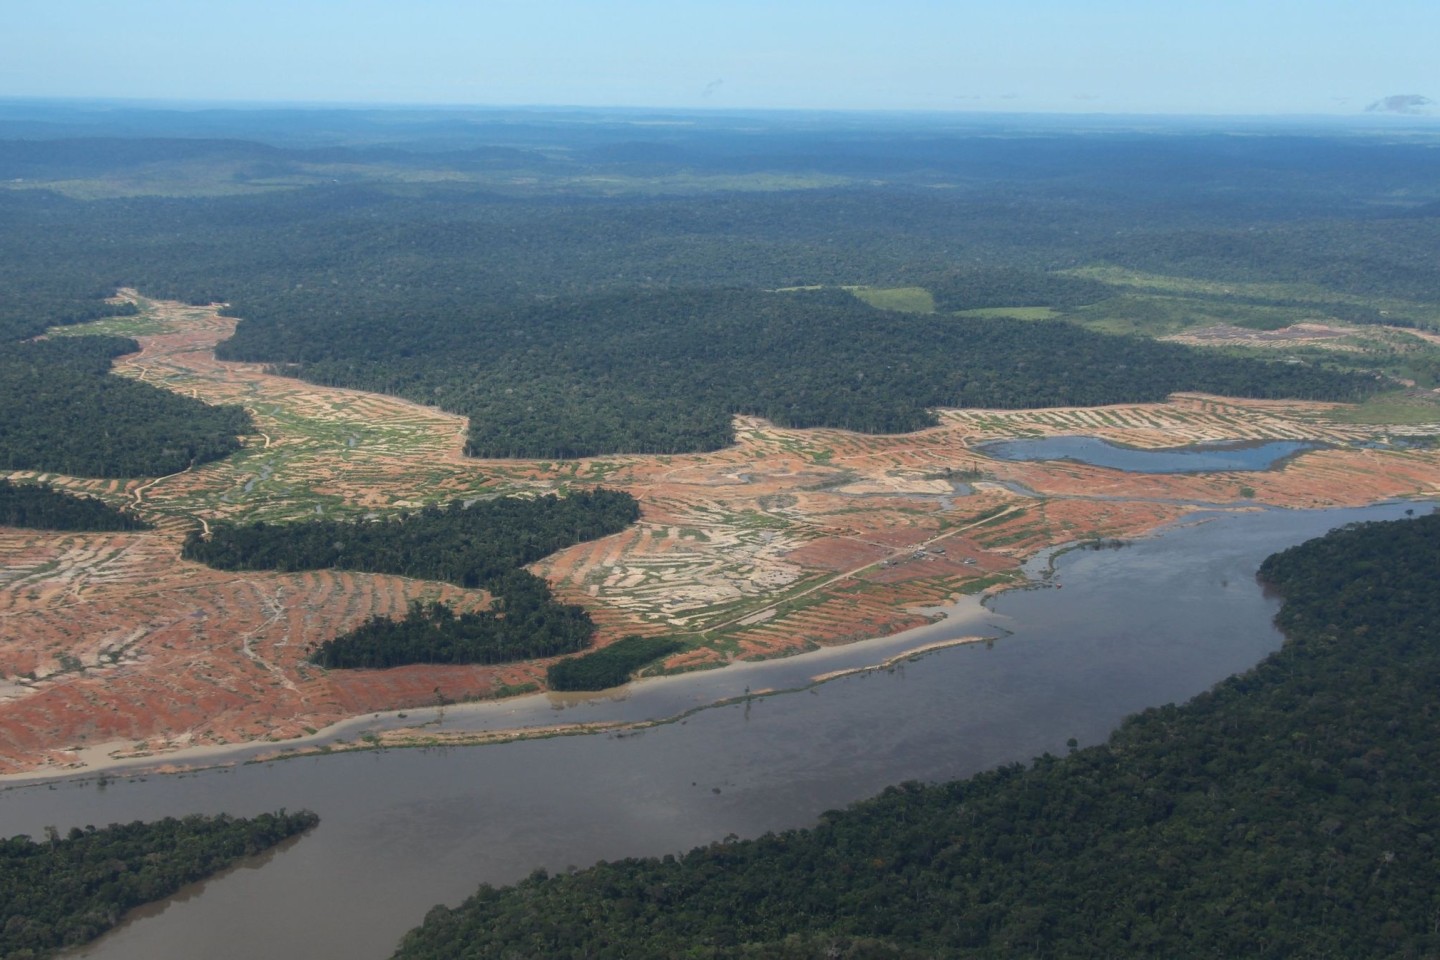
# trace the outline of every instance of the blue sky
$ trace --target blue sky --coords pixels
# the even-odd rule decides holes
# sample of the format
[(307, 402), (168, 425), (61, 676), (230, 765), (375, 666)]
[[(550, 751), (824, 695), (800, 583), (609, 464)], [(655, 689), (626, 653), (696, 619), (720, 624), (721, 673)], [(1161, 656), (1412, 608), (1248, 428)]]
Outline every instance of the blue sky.
[(1378, 98), (1402, 93), (1440, 97), (1440, 1), (1249, 0), (1011, 0), (1007, 3), (960, 0), (769, 0), (467, 0), (16, 0), (4, 17), (5, 52), (0, 61), (0, 97), (107, 97), (151, 99), (387, 103), (1006, 111), (1290, 114), (1358, 113)]

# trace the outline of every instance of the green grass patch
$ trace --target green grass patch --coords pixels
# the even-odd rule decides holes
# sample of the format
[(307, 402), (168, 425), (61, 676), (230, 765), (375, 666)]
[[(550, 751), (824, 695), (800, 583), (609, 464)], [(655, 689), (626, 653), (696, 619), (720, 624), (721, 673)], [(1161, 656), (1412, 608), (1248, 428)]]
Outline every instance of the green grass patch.
[(503, 684), (495, 688), (491, 693), (491, 697), (497, 699), (523, 695), (538, 692), (540, 688), (538, 684), (533, 682), (525, 682), (517, 684)]
[(879, 309), (913, 313), (934, 313), (936, 308), (932, 294), (923, 287), (905, 287), (887, 288), (864, 286), (846, 286), (846, 290), (864, 302)]
[(1216, 281), (1169, 275), (1154, 274), (1108, 265), (1093, 265), (1060, 272), (1064, 275), (1096, 280), (1110, 285), (1145, 291), (1216, 296), (1239, 296), (1257, 299), (1302, 299), (1320, 301), (1341, 301), (1346, 296), (1317, 285), (1302, 283)]
[[(1375, 311), (1378, 320), (1403, 326), (1411, 323), (1427, 329), (1440, 329), (1440, 305), (1385, 296), (1356, 296), (1308, 283), (1217, 281), (1169, 275), (1158, 275), (1103, 265), (1094, 265), (1063, 272), (1067, 275), (1103, 281), (1126, 291), (1125, 295), (1081, 310), (1082, 323), (1107, 332), (1130, 332), (1159, 336), (1190, 326), (1227, 323), (1259, 329), (1277, 329), (1295, 322), (1336, 320), (1330, 310), (1338, 310), (1341, 320), (1356, 308)], [(1144, 328), (1112, 328), (1096, 323), (1094, 317), (1121, 316), (1136, 309), (1124, 301), (1147, 301), (1153, 298), (1169, 299), (1193, 314), (1193, 318), (1158, 334)]]
[(752, 509), (747, 509), (741, 512), (727, 515), (727, 520), (735, 525), (750, 529), (784, 530), (790, 528), (793, 524), (789, 521)]
[(1061, 315), (1054, 308), (1046, 306), (1015, 306), (1011, 307), (991, 307), (958, 311), (953, 315), (964, 318), (994, 318), (1024, 320), (1048, 320), (1057, 318)]
[(1340, 408), (1328, 414), (1327, 418), (1338, 422), (1362, 424), (1390, 424), (1401, 425), (1440, 422), (1440, 396), (1421, 394), (1407, 391), (1379, 395), (1361, 404)]
[(1226, 324), (1256, 330), (1275, 330), (1303, 322), (1327, 318), (1317, 315), (1317, 309), (1298, 307), (1281, 307), (1146, 293), (1129, 293), (1079, 310), (1071, 316), (1081, 325), (1098, 332), (1159, 337), (1182, 332), (1188, 329)]
[(79, 324), (54, 326), (46, 330), (46, 336), (52, 338), (84, 336), (106, 336), (135, 337), (163, 332), (169, 328), (169, 322), (158, 318), (153, 312), (145, 311), (137, 315), (111, 317)]
[(1009, 520), (1016, 520), (1026, 515), (1028, 511), (1024, 508), (1012, 511), (1008, 505), (1001, 505), (982, 512), (973, 516), (956, 521), (956, 526), (971, 528), (976, 528), (987, 525), (992, 521), (1002, 518)]

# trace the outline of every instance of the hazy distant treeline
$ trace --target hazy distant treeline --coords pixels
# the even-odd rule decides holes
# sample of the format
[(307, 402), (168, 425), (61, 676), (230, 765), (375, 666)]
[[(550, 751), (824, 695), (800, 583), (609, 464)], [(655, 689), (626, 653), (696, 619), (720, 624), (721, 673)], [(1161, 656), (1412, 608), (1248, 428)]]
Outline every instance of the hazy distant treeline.
[[(27, 179), (27, 188), (0, 190), (0, 341), (34, 336), (47, 325), (125, 310), (98, 302), (120, 285), (191, 302), (228, 301), (243, 323), (225, 355), (269, 361), (316, 381), (392, 391), (472, 416), (471, 452), (488, 455), (572, 456), (611, 450), (659, 452), (710, 448), (727, 442), (731, 413), (756, 413), (786, 424), (904, 431), (930, 422), (926, 408), (950, 404), (1015, 406), (1153, 399), (1174, 388), (1353, 400), (1367, 385), (1320, 371), (1264, 368), (1007, 321), (952, 323), (880, 314), (830, 295), (767, 298), (763, 290), (818, 284), (924, 285), (944, 309), (1052, 305), (1063, 314), (1114, 291), (1055, 271), (1096, 263), (1209, 279), (1283, 281), (1356, 296), (1394, 295), (1440, 304), (1440, 270), (1426, 252), (1440, 246), (1440, 220), (1427, 203), (1432, 155), (1423, 145), (1320, 135), (1227, 137), (1174, 130), (1155, 136), (1060, 131), (1007, 137), (988, 129), (828, 129), (816, 122), (743, 131), (708, 121), (689, 131), (529, 121), (485, 127), (440, 117), (417, 118), (413, 143), (310, 143), (294, 118), (249, 118), (240, 124), (271, 141), (180, 137), (177, 119), (146, 115), (133, 122), (161, 137), (0, 142), (0, 173)], [(31, 382), (0, 397), (0, 423), (25, 415), (49, 433), (143, 449), (107, 392), (90, 381), (30, 405)], [(125, 460), (46, 462), (49, 469), (158, 473), (231, 447), (236, 424), (196, 420), (195, 432)], [(28, 186), (30, 178), (103, 185), (161, 169), (213, 172), (208, 195), (77, 200)], [(398, 182), (393, 170), (422, 168), (468, 175), (507, 170), (487, 184)], [(374, 117), (325, 116), (326, 129), (377, 132)], [(30, 364), (71, 382), (60, 357), (35, 353)], [(1349, 301), (1332, 308), (1364, 322), (1382, 315)], [(106, 121), (73, 115), (74, 130), (104, 132)], [(625, 189), (609, 197), (592, 185), (602, 172)], [(343, 160), (342, 176), (315, 172)]]

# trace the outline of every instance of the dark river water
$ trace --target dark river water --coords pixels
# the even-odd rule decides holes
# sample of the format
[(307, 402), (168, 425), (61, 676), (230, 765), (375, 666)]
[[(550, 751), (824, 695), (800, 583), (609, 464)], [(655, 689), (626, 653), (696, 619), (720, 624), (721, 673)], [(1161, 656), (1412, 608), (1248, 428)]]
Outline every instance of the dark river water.
[(977, 448), (989, 456), (1013, 461), (1068, 460), (1125, 471), (1149, 473), (1170, 473), (1216, 471), (1255, 471), (1269, 469), (1286, 458), (1323, 445), (1305, 441), (1229, 442), (1158, 449), (1141, 449), (1117, 445), (1095, 437), (1077, 436), (1062, 436), (1039, 439), (1006, 440), (982, 444)]
[[(1270, 623), (1278, 602), (1261, 594), (1253, 573), (1265, 555), (1353, 520), (1400, 518), (1407, 504), (1328, 512), (1278, 511), (1202, 516), (1124, 549), (1067, 552), (1055, 562), (1054, 586), (1010, 593), (923, 632), (921, 639), (988, 632), (998, 639), (937, 651), (895, 667), (690, 714), (682, 721), (626, 735), (575, 736), (479, 747), (361, 753), (248, 765), (184, 775), (43, 784), (0, 790), (0, 833), (8, 835), (194, 812), (256, 813), (281, 807), (314, 809), (322, 818), (317, 830), (254, 864), (217, 878), (146, 914), (73, 956), (105, 958), (264, 958), (306, 960), (384, 958), (433, 903), (459, 903), (479, 882), (511, 882), (542, 866), (553, 871), (626, 856), (676, 852), (732, 834), (742, 837), (813, 822), (820, 812), (869, 796), (894, 781), (949, 779), (1046, 751), (1064, 753), (1067, 737), (1097, 743), (1129, 712), (1187, 698), (1265, 656), (1281, 640)], [(628, 698), (566, 707), (533, 698), (515, 709), (567, 720), (663, 712), (718, 691), (799, 686), (794, 680), (903, 648), (904, 637), (778, 662), (642, 685)], [(478, 711), (446, 715), (446, 724), (496, 722)]]

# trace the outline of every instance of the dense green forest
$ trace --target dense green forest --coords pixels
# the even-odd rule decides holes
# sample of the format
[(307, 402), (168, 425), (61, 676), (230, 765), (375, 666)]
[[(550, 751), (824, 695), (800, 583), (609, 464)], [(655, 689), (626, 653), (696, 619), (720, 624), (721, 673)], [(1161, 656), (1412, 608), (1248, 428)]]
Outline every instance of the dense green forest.
[(817, 827), (699, 848), (683, 856), (627, 860), (554, 877), (540, 873), (509, 889), (484, 888), (455, 910), (437, 906), (395, 954), (404, 960), (471, 957), (989, 957), (1244, 956), (1426, 957), (1440, 951), (1435, 891), (1440, 888), (1440, 714), (1435, 697), (1440, 681), (1440, 514), (1414, 520), (1350, 526), (1266, 560), (1261, 575), (1284, 594), (1285, 646), (1258, 666), (1181, 706), (1164, 706), (1131, 717), (1105, 744), (936, 786), (903, 784), (848, 810), (826, 813)]
[(507, 497), (475, 502), (467, 507), (459, 501), (373, 521), (316, 519), (285, 524), (214, 522), (208, 537), (195, 530), (186, 538), (182, 556), (224, 570), (269, 570), (290, 571), (330, 568), (382, 573), (449, 582), (469, 588), (483, 587), (510, 572), (567, 546), (619, 532), (639, 518), (639, 506), (630, 494), (598, 488), (565, 496)]
[(51, 530), (80, 531), (128, 531), (149, 529), (150, 525), (139, 518), (116, 509), (95, 498), (77, 496), (43, 484), (15, 484), (0, 478), (0, 526), (9, 526)]
[(621, 531), (640, 517), (638, 503), (629, 494), (597, 488), (560, 497), (502, 498), (465, 505), (457, 501), (384, 520), (366, 521), (312, 520), (281, 525), (214, 522), (207, 537), (193, 530), (184, 543), (182, 556), (222, 569), (293, 571), (336, 568), (445, 581), (469, 588), (484, 588), (493, 595), (491, 610), (457, 616), (445, 605), (414, 606), (403, 620), (378, 617), (321, 645), (312, 656), (318, 664), (336, 667), (385, 667), (411, 663), (492, 663), (572, 652), (589, 645), (594, 627), (584, 609), (556, 602), (546, 582), (521, 568), (564, 547)]
[(129, 909), (167, 897), (182, 888), (316, 826), (319, 817), (309, 812), (280, 812), (247, 819), (227, 816), (170, 818), (151, 823), (113, 824), (105, 828), (73, 828), (64, 836), (51, 828), (44, 842), (21, 836), (0, 841), (0, 955), (10, 960), (31, 960), (92, 940), (118, 923)]
[(1047, 273), (1038, 270), (1001, 267), (952, 269), (925, 284), (934, 296), (937, 308), (952, 312), (973, 309), (1013, 306), (1042, 306), (1058, 308), (1070, 308), (1097, 302), (1115, 294), (1114, 288), (1095, 280)]
[(116, 337), (71, 337), (0, 345), (0, 469), (38, 470), (93, 477), (137, 477), (165, 475), (229, 455), (241, 447), (237, 436), (253, 431), (249, 415), (240, 407), (210, 405), (176, 393), (110, 374), (111, 358), (138, 350), (135, 341)]
[(555, 602), (545, 581), (522, 570), (513, 570), (490, 582), (490, 590), (495, 596), (488, 611), (457, 613), (447, 604), (413, 602), (405, 617), (398, 619), (376, 615), (354, 629), (321, 644), (309, 659), (326, 668), (381, 668), (416, 663), (443, 664), (492, 664), (528, 660), (577, 652), (591, 645), (595, 625), (582, 607)]
[(1222, 281), (1277, 282), (1308, 282), (1357, 296), (1380, 298), (1406, 298), (1430, 302), (1440, 301), (1440, 273), (1428, 251), (1440, 220), (1433, 212), (1414, 211), (1413, 215), (1373, 220), (1323, 220), (1301, 224), (1269, 225), (1262, 229), (1201, 229), (1181, 232), (1163, 231), (1141, 243), (1129, 243), (1107, 251), (1106, 259), (1140, 269)]
[(716, 449), (732, 442), (731, 415), (752, 413), (789, 427), (832, 426), (875, 433), (910, 431), (934, 424), (933, 407), (1033, 407), (1163, 400), (1171, 392), (1187, 390), (1242, 396), (1358, 400), (1376, 388), (1375, 379), (1306, 366), (1243, 359), (1140, 338), (1105, 336), (1065, 323), (916, 315), (879, 311), (838, 290), (780, 292), (715, 289), (630, 293), (463, 314), (446, 323), (391, 325), (367, 310), (347, 315), (343, 336), (297, 320), (282, 325), (247, 318), (221, 352), (226, 359), (294, 362), (293, 373), (320, 383), (396, 393), (470, 416), (469, 453), (480, 456), (576, 457), (615, 452), (669, 453)]
[[(53, 326), (136, 311), (104, 302), (119, 286), (194, 303), (224, 301), (241, 326), (220, 353), (319, 382), (387, 391), (469, 415), (473, 455), (569, 457), (610, 450), (658, 452), (714, 448), (729, 441), (731, 414), (756, 413), (782, 424), (895, 432), (927, 425), (935, 406), (1026, 406), (1153, 400), (1180, 388), (1236, 395), (1361, 399), (1381, 384), (1344, 368), (1372, 363), (1303, 352), (1279, 366), (1080, 329), (1162, 331), (1208, 318), (1271, 326), (1312, 318), (1435, 327), (1440, 316), (1440, 195), (1433, 128), (1271, 127), (1245, 121), (1145, 122), (709, 114), (693, 117), (434, 111), (183, 111), (0, 102), (0, 466), (100, 476), (162, 475), (233, 452), (249, 418), (109, 374), (110, 361), (135, 343), (107, 337), (26, 342)], [(461, 910), (436, 909), (400, 956), (1159, 956), (1436, 955), (1436, 685), (1436, 531), (1430, 518), (1407, 527), (1360, 528), (1281, 557), (1265, 571), (1289, 596), (1282, 618), (1292, 638), (1279, 656), (1184, 707), (1146, 711), (1102, 746), (938, 787), (906, 785), (807, 830), (483, 891)], [(633, 500), (589, 513), (506, 517), (495, 536), (470, 528), (484, 506), (437, 508), (394, 522), (228, 526), (186, 543), (192, 557), (231, 568), (383, 570), (488, 588), (495, 602), (475, 614), (424, 604), (398, 620), (376, 619), (315, 651), (329, 665), (475, 661), (584, 648), (590, 624), (518, 565), (633, 520)], [(912, 316), (873, 309), (838, 291), (840, 285), (924, 286), (942, 313)], [(959, 311), (1007, 306), (1048, 307), (1043, 322), (954, 316)], [(566, 666), (590, 684), (589, 667), (628, 672), (619, 645)], [(21, 918), (6, 917), (2, 934), (33, 935), (52, 896)], [(1128, 270), (1169, 277), (1161, 293), (1123, 280)], [(1433, 359), (1417, 358), (1415, 379), (1434, 382)]]
[[(80, 318), (118, 284), (138, 285), (148, 295), (235, 302), (240, 314), (286, 322), (318, 313), (334, 317), (367, 300), (412, 317), (465, 310), (477, 302), (655, 287), (921, 283), (987, 268), (1051, 271), (1098, 261), (1196, 269), (1206, 276), (1302, 280), (1353, 293), (1413, 291), (1437, 300), (1435, 270), (1423, 256), (1435, 239), (1433, 152), (1429, 142), (1317, 132), (1305, 136), (1178, 130), (1147, 135), (1076, 129), (998, 136), (1004, 121), (971, 127), (815, 129), (752, 118), (718, 129), (648, 131), (643, 141), (630, 124), (553, 122), (482, 124), (447, 118), (474, 141), (457, 150), (440, 143), (314, 149), (282, 145), (301, 118), (259, 113), (231, 115), (235, 137), (177, 136), (184, 115), (165, 117), (171, 128), (148, 140), (135, 118), (107, 138), (0, 140), (0, 180), (25, 177), (29, 188), (0, 190), (0, 316), (29, 326)], [(186, 184), (195, 195), (78, 200), (36, 188), (84, 175), (99, 186), (135, 167), (194, 164), (214, 162), (214, 181)], [(646, 188), (696, 172), (737, 177), (791, 175), (806, 188), (717, 189), (700, 180), (659, 191)], [(294, 170), (321, 160), (351, 164), (310, 181), (283, 180), (264, 190), (240, 190), (280, 164)], [(506, 162), (497, 174), (419, 186), (395, 172), (415, 168), (470, 174)], [(579, 174), (632, 185), (628, 191), (608, 196), (569, 178)], [(534, 185), (517, 191), (511, 173), (529, 174)]]
[(671, 638), (657, 637), (627, 636), (600, 650), (553, 664), (547, 671), (547, 685), (555, 691), (597, 691), (619, 686), (627, 682), (640, 667), (683, 649), (683, 644)]
[[(1194, 351), (1083, 335), (1062, 324), (892, 316), (827, 292), (774, 296), (763, 291), (817, 284), (924, 285), (945, 312), (996, 306), (1049, 306), (1070, 319), (1119, 291), (1062, 272), (1097, 263), (1206, 279), (1306, 285), (1308, 301), (1273, 291), (1260, 298), (1359, 321), (1431, 323), (1440, 298), (1440, 272), (1426, 252), (1440, 243), (1430, 142), (1332, 131), (1233, 131), (1180, 126), (1147, 134), (1049, 123), (1009, 132), (1004, 120), (827, 123), (821, 118), (710, 117), (675, 129), (640, 128), (620, 118), (413, 115), (400, 127), (379, 114), (223, 112), (189, 118), (156, 110), (107, 115), (78, 108), (0, 117), (0, 314), (0, 341), (14, 342), (59, 324), (125, 309), (99, 302), (119, 285), (190, 302), (226, 301), (242, 324), (224, 356), (263, 361), (318, 382), (387, 390), (471, 416), (470, 452), (488, 456), (573, 456), (612, 450), (659, 452), (713, 448), (729, 441), (729, 416), (756, 412), (787, 425), (833, 425), (871, 431), (914, 430), (940, 405), (1028, 406), (1154, 399), (1171, 390), (1356, 399), (1373, 384), (1317, 368), (1264, 367)], [(29, 405), (30, 381), (0, 397), (0, 423), (27, 416), (34, 435), (71, 436), (78, 447), (134, 446), (122, 398), (97, 394), (94, 380)], [(193, 445), (177, 436), (163, 465), (148, 454), (65, 459), (53, 468), (163, 473)], [(1403, 317), (1354, 300), (1382, 294), (1421, 304)], [(29, 364), (70, 383), (62, 358), (41, 352)], [(140, 173), (150, 194), (125, 192)], [(1255, 292), (1216, 295), (1250, 303)]]

